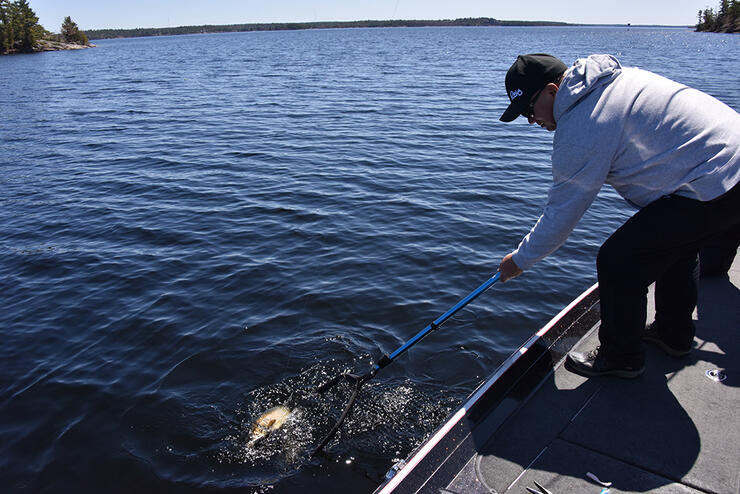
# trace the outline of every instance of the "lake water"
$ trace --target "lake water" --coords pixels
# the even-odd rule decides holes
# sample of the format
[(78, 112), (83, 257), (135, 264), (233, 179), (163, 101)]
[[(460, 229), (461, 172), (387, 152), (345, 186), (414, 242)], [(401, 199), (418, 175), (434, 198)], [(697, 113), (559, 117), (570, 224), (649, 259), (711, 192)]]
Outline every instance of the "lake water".
[[(263, 32), (98, 41), (93, 50), (0, 57), (1, 184), (0, 251), (0, 483), (4, 492), (371, 492), (395, 458), (403, 458), (512, 351), (594, 281), (597, 246), (632, 213), (611, 189), (605, 189), (562, 249), (513, 282), (495, 285), (462, 313), (378, 374), (365, 388), (355, 413), (321, 458), (309, 459), (306, 454), (338, 415), (344, 394), (317, 396), (312, 387), (348, 368), (364, 372), (375, 358), (393, 350), (489, 277), (534, 223), (546, 198), (552, 135), (535, 126), (497, 121), (507, 103), (502, 78), (518, 53), (555, 53), (568, 63), (591, 53), (613, 53), (626, 65), (639, 66), (704, 90), (740, 110), (740, 37), (674, 29), (570, 28), (407, 28)], [(284, 428), (253, 448), (246, 445), (252, 421), (266, 409), (285, 402), (292, 393), (297, 412)]]

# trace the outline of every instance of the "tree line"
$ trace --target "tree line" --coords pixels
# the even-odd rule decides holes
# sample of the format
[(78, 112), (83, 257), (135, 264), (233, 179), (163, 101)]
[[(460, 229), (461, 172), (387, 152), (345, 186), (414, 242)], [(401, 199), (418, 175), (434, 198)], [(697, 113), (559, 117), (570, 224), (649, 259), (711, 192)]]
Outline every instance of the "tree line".
[(696, 26), (696, 31), (704, 31), (719, 32), (736, 33), (740, 33), (740, 2), (736, 0), (721, 0), (719, 5), (717, 13), (711, 8), (707, 8), (698, 12), (698, 23)]
[(524, 21), (503, 21), (491, 18), (463, 18), (451, 20), (390, 20), (336, 21), (289, 23), (261, 23), (245, 24), (188, 26), (159, 28), (113, 29), (88, 30), (87, 33), (90, 39), (99, 39), (158, 36), (189, 34), (287, 30), (346, 28), (405, 27), (452, 26), (522, 26), (526, 25), (535, 26), (562, 26), (567, 24), (562, 22)]
[(38, 23), (38, 18), (26, 0), (17, 0), (12, 2), (8, 0), (0, 0), (0, 53), (7, 53), (13, 51), (17, 51), (28, 52), (32, 51), (36, 40), (44, 35), (44, 30)]
[(46, 30), (38, 23), (39, 19), (29, 4), (27, 0), (0, 0), (0, 54), (24, 52), (29, 53), (39, 50), (39, 42), (43, 40), (88, 45), (88, 39), (84, 32), (80, 31), (77, 24), (73, 22), (69, 16), (64, 19), (59, 34), (54, 34)]

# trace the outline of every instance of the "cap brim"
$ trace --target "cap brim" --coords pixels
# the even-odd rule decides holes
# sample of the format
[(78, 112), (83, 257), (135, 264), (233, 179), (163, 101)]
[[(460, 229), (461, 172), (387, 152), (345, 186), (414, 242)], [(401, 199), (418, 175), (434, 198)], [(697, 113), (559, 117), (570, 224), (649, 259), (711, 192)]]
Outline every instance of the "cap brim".
[(505, 122), (510, 122), (516, 119), (521, 113), (521, 112), (517, 104), (516, 106), (513, 102), (500, 117), (500, 121)]

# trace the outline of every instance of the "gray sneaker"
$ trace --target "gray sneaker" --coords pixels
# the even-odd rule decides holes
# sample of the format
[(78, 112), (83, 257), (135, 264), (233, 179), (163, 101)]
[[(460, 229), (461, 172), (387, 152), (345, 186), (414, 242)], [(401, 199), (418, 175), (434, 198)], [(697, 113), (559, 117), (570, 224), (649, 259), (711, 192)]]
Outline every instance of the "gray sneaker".
[(689, 355), (691, 351), (691, 347), (685, 348), (677, 348), (668, 344), (662, 339), (655, 323), (652, 323), (646, 327), (642, 338), (644, 341), (652, 343), (656, 345), (668, 355), (675, 358), (680, 358)]

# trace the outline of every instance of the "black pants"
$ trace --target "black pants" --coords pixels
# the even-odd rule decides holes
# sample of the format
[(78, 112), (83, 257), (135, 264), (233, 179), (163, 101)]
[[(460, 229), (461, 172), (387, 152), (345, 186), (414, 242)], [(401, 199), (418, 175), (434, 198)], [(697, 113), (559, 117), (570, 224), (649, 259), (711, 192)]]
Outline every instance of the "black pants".
[(668, 331), (668, 343), (677, 348), (689, 348), (695, 332), (692, 316), (697, 300), (697, 255), (701, 246), (716, 236), (740, 230), (740, 183), (731, 190), (716, 200), (704, 202), (673, 195), (659, 199), (639, 211), (623, 225), (602, 245), (597, 258), (597, 268), (601, 302), (601, 324), (599, 332), (601, 352), (612, 359), (634, 365), (641, 365), (644, 361), (644, 350), (641, 339), (645, 326), (647, 314), (647, 288), (655, 281), (656, 322)]

